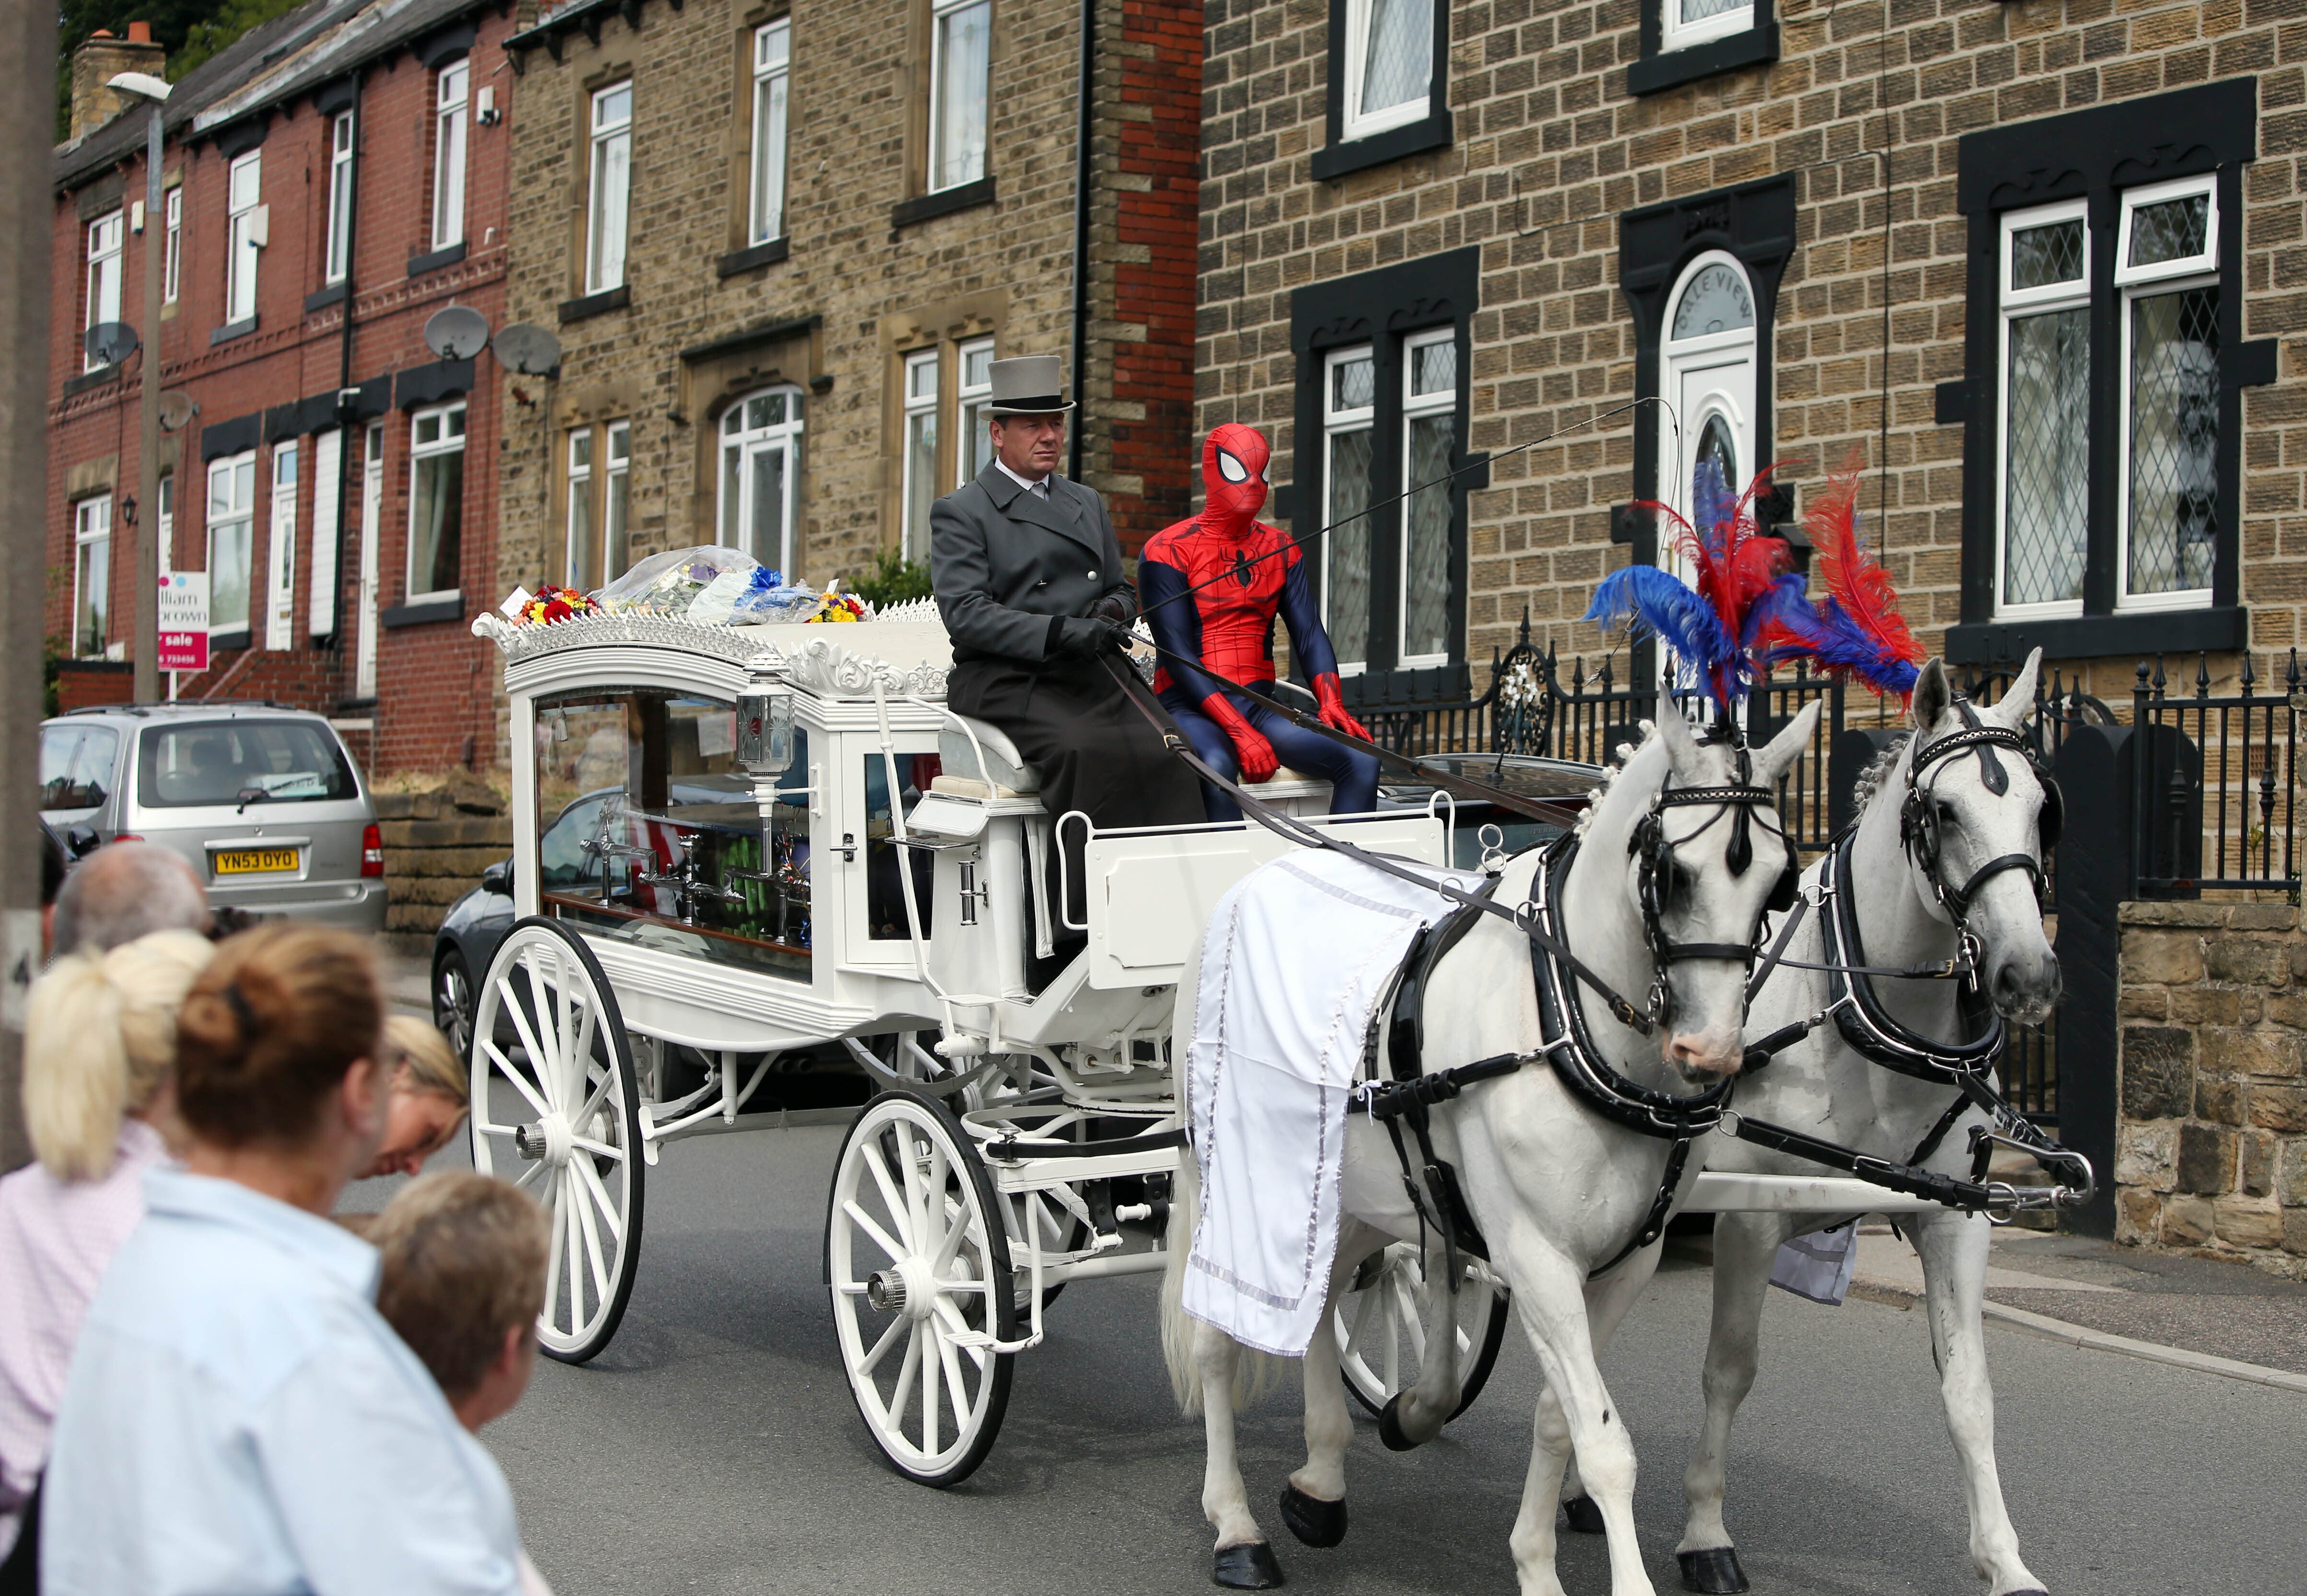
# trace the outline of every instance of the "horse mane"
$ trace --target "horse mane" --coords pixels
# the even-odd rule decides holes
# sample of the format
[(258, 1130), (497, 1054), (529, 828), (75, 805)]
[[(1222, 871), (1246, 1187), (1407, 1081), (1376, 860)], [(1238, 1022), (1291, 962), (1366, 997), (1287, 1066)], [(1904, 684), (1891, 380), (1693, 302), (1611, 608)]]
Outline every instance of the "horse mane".
[(1654, 721), (1645, 719), (1639, 722), (1641, 743), (1621, 743), (1616, 750), (1618, 764), (1604, 764), (1600, 781), (1588, 794), (1589, 802), (1574, 826), (1573, 835), (1582, 840), (1585, 837), (1594, 815), (1602, 804), (1610, 787), (1635, 755), (1659, 737), (1659, 728)]
[(1912, 731), (1905, 731), (1893, 738), (1861, 772), (1855, 781), (1853, 813), (1864, 813), (1913, 737)]

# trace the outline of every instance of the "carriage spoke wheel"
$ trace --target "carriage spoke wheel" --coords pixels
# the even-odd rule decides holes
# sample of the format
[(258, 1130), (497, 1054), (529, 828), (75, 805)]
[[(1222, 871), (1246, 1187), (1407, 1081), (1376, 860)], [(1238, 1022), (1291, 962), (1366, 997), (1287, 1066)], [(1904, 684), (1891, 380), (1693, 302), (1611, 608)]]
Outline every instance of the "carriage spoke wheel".
[(644, 1179), (639, 1137), (639, 1107), (630, 1042), (609, 985), (592, 952), (573, 932), (549, 919), (529, 918), (516, 925), (498, 949), (476, 1003), (470, 1058), (473, 1109), (470, 1131), (475, 1169), (509, 1180), (545, 1206), (552, 1223), (545, 1308), (538, 1319), (539, 1344), (549, 1356), (571, 1363), (587, 1361), (606, 1347), (626, 1308), (634, 1278), (642, 1225)]
[[(1373, 1415), (1380, 1413), (1389, 1399), (1414, 1384), (1425, 1364), (1428, 1329), (1418, 1247), (1397, 1242), (1366, 1260), (1339, 1300), (1336, 1326), (1343, 1378), (1353, 1397)], [(1489, 1284), (1471, 1259), (1461, 1260), (1466, 1276), (1459, 1294), (1456, 1331), (1462, 1395), (1450, 1418), (1462, 1414), (1481, 1392), (1497, 1361), (1509, 1317), (1506, 1292)]]
[(894, 1468), (919, 1483), (943, 1488), (968, 1477), (991, 1450), (1006, 1408), (1013, 1355), (991, 1348), (1019, 1338), (1005, 1228), (991, 1180), (959, 1122), (942, 1103), (893, 1089), (868, 1104), (843, 1145), (828, 1205), (827, 1273), (842, 1363), (868, 1431)]

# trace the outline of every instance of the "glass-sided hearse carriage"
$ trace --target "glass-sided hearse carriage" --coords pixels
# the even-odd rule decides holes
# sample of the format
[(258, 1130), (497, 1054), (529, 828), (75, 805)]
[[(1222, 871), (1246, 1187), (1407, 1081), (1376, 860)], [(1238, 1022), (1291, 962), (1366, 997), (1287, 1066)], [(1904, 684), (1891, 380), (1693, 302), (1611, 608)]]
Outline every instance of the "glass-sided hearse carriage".
[[(476, 627), (503, 648), (512, 718), (516, 921), (479, 985), (473, 1029), (475, 1164), (519, 1182), (552, 1210), (554, 1244), (542, 1339), (562, 1360), (589, 1359), (613, 1336), (635, 1277), (648, 1172), (669, 1143), (690, 1136), (833, 1119), (849, 1122), (830, 1195), (826, 1262), (836, 1328), (859, 1410), (892, 1464), (926, 1483), (956, 1481), (986, 1455), (1005, 1406), (1012, 1355), (1039, 1342), (1043, 1309), (1068, 1280), (1157, 1268), (1178, 1116), (1168, 1058), (1172, 998), (1184, 962), (1221, 894), (1289, 843), (1244, 823), (1103, 833), (1042, 810), (1036, 777), (999, 733), (944, 707), (949, 642), (926, 602), (861, 625), (713, 627), (630, 613), (516, 628), (490, 617)], [(1357, 1391), (1376, 1403), (1416, 1373), (1415, 1301), (1396, 1261), (1368, 1270), (1345, 1352)], [(1356, 841), (1415, 859), (1471, 863), (1480, 844), (1441, 795), (1394, 789), (1395, 808), (1351, 820)], [(1082, 827), (1085, 920), (1066, 924), (1055, 835)], [(1327, 787), (1284, 772), (1262, 790), (1274, 807), (1326, 825)], [(1565, 767), (1523, 775), (1557, 796), (1584, 790), (1593, 772)], [(1473, 1313), (1462, 1331), (1492, 1353), (1504, 1315)]]

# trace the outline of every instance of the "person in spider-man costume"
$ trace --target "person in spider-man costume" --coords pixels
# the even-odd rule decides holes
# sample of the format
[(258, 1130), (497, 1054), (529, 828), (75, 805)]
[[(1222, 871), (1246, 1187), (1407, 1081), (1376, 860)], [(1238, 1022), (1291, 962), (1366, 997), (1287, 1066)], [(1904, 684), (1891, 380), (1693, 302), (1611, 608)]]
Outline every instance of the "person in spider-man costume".
[[(1267, 497), (1268, 443), (1255, 429), (1229, 422), (1205, 440), (1203, 464), (1206, 503), (1199, 515), (1165, 528), (1145, 544), (1138, 568), (1141, 612), (1166, 656), (1154, 688), (1205, 762), (1231, 779), (1261, 783), (1284, 765), (1332, 781), (1334, 814), (1366, 813), (1375, 807), (1377, 758), (1302, 729), (1248, 694), (1224, 687), (1173, 659), (1194, 660), (1230, 683), (1273, 683), (1273, 633), (1277, 613), (1288, 628), (1294, 662), (1311, 682), (1323, 723), (1367, 741), (1368, 734), (1342, 704), (1336, 658), (1322, 624), (1299, 550), (1285, 533), (1255, 519)], [(1239, 819), (1239, 808), (1227, 794), (1204, 781), (1205, 802), (1211, 820)]]

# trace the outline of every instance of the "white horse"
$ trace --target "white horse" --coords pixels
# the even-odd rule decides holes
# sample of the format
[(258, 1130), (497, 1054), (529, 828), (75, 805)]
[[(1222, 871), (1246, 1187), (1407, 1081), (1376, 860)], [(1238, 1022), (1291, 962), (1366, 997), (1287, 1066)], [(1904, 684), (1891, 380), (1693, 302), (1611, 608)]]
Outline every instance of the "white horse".
[[(1546, 1373), (1525, 1498), (1510, 1542), (1525, 1596), (1561, 1591), (1554, 1568), (1555, 1497), (1574, 1447), (1608, 1533), (1614, 1596), (1651, 1596), (1633, 1526), (1634, 1455), (1623, 1417), (1595, 1366), (1594, 1333), (1612, 1327), (1656, 1267), (1656, 1242), (1626, 1250), (1653, 1220), (1670, 1144), (1614, 1123), (1583, 1104), (1539, 1054), (1544, 1035), (1532, 979), (1532, 945), (1516, 927), (1482, 915), (1428, 979), (1424, 1066), (1428, 1073), (1501, 1054), (1527, 1055), (1513, 1072), (1476, 1084), (1433, 1113), (1437, 1153), (1456, 1164), (1470, 1208)], [(1659, 807), (1665, 789), (1770, 787), (1809, 744), (1819, 708), (1814, 704), (1757, 753), (1696, 736), (1671, 705), (1582, 822), (1577, 854), (1558, 886), (1570, 951), (1613, 990), (1640, 1003), (1659, 971), (1639, 893), (1655, 868), (1659, 931), (1670, 943), (1747, 945), (1790, 858), (1769, 805), (1711, 802)], [(1344, 1533), (1344, 1451), (1351, 1432), (1334, 1331), (1337, 1297), (1363, 1259), (1392, 1241), (1421, 1237), (1388, 1134), (1361, 1114), (1349, 1117), (1340, 1237), (1325, 1307), (1303, 1364), (1308, 1460), (1282, 1493), (1282, 1517), (1309, 1544), (1332, 1545)], [(1244, 1589), (1279, 1585), (1282, 1573), (1250, 1511), (1234, 1450), (1233, 1412), (1242, 1351), (1227, 1335), (1179, 1310), (1179, 1283), (1196, 1220), (1197, 1184), (1188, 1158), (1172, 1213), (1164, 1314), (1165, 1353), (1183, 1404), (1205, 1413), (1208, 1449), (1202, 1507), (1216, 1532), (1216, 1581)], [(1616, 1021), (1591, 991), (1578, 991), (1596, 1057), (1641, 1087), (1677, 1097), (1697, 1095), (1736, 1074), (1742, 1056), (1746, 967), (1742, 958), (1710, 956), (1666, 963), (1668, 1020), (1654, 1035)], [(1440, 1245), (1428, 1244), (1427, 1357), (1417, 1385), (1394, 1400), (1384, 1425), (1389, 1446), (1414, 1445), (1434, 1437), (1458, 1404), (1452, 1294), (1441, 1285)], [(1510, 906), (1530, 900), (1542, 855), (1532, 851), (1508, 862), (1497, 897)], [(1186, 1058), (1194, 1019), (1197, 949), (1179, 1001), (1174, 1058)], [(1647, 820), (1663, 829), (1665, 857), (1635, 847)], [(1675, 1195), (1679, 1202), (1700, 1165), (1694, 1156)], [(1599, 1282), (1589, 1272), (1617, 1260)]]

